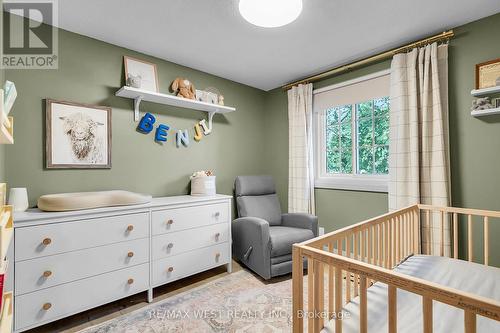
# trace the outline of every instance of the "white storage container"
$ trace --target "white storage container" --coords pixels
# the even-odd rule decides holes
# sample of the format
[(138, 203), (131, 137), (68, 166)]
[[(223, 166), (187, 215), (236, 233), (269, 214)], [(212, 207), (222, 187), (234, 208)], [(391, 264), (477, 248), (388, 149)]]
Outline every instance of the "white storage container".
[(194, 196), (211, 196), (216, 195), (216, 176), (208, 176), (204, 177), (198, 177), (191, 179), (191, 195)]

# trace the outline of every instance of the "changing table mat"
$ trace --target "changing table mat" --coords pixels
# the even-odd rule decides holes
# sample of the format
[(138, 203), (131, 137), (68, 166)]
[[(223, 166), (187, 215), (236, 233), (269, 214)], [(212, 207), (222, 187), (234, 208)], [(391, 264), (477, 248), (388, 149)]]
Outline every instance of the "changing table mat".
[[(498, 301), (500, 301), (500, 268), (490, 267), (466, 261), (436, 256), (418, 255), (411, 257), (394, 269), (397, 272), (420, 278), (446, 286)], [(419, 333), (423, 331), (422, 296), (397, 289), (397, 332), (404, 332)], [(386, 284), (378, 282), (367, 290), (368, 318), (368, 329), (369, 333), (388, 332), (387, 319), (387, 299), (388, 289)], [(464, 311), (434, 300), (433, 305), (433, 332), (464, 332)], [(359, 296), (343, 308), (350, 313), (350, 317), (343, 319), (343, 333), (359, 333)], [(500, 332), (500, 322), (477, 315), (477, 332), (489, 333)], [(333, 319), (323, 328), (322, 333), (334, 332), (335, 323)]]
[(141, 204), (145, 204), (151, 201), (151, 196), (120, 190), (115, 190), (111, 191), (87, 192), (68, 193), (44, 195), (38, 199), (38, 206), (39, 210), (56, 212), (61, 211), (67, 211), (87, 209), (115, 206), (119, 206)]

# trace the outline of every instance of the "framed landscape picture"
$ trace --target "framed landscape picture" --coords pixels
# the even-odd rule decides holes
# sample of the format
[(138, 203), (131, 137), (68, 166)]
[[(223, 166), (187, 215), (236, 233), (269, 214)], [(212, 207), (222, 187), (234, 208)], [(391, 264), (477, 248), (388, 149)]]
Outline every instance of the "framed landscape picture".
[(111, 168), (111, 108), (102, 106), (98, 106), (62, 101), (46, 99), (46, 166), (50, 169), (73, 168), (87, 169), (88, 168)]
[(125, 82), (128, 82), (129, 76), (136, 78), (139, 77), (140, 85), (139, 89), (156, 92), (159, 92), (158, 84), (157, 71), (156, 64), (145, 61), (127, 56), (124, 56), (125, 78)]

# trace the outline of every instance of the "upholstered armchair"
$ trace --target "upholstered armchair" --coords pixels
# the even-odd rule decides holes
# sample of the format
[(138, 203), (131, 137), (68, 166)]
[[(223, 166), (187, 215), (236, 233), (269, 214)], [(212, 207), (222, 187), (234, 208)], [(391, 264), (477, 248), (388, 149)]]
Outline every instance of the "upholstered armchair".
[(238, 176), (235, 182), (235, 191), (238, 214), (238, 218), (233, 221), (232, 225), (233, 255), (242, 263), (265, 279), (289, 273), (292, 269), (292, 245), (318, 236), (318, 222), (317, 217), (309, 214), (296, 213), (290, 214), (282, 214), (278, 197), (276, 193), (274, 181), (271, 176)]

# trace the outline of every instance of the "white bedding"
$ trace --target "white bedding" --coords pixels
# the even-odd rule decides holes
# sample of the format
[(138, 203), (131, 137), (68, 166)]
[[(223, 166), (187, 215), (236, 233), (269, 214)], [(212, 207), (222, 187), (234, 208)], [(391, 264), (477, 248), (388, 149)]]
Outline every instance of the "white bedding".
[[(430, 281), (492, 299), (500, 302), (500, 269), (464, 261), (442, 257), (419, 255), (413, 256), (397, 267), (395, 271)], [(423, 329), (422, 300), (421, 296), (398, 289), (397, 298), (397, 320), (398, 332), (422, 333)], [(367, 290), (368, 302), (368, 333), (388, 332), (387, 321), (387, 284), (377, 283)], [(433, 301), (433, 332), (464, 332), (464, 311), (439, 302)], [(350, 318), (343, 319), (343, 333), (359, 333), (359, 296), (343, 308), (350, 313)], [(500, 322), (477, 315), (477, 332), (491, 333), (500, 331)], [(332, 319), (321, 332), (326, 333), (334, 332), (334, 322)]]

